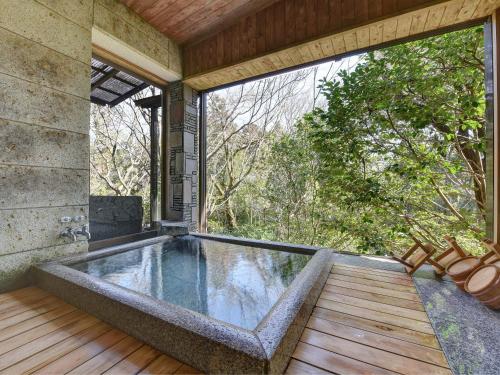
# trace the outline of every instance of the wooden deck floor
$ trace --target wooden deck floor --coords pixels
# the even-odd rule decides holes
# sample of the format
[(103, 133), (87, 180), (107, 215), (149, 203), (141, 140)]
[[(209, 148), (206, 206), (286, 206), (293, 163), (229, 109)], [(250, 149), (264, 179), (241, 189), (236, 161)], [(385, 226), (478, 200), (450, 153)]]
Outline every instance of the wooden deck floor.
[(451, 374), (447, 361), (440, 347), (411, 278), (403, 273), (370, 268), (356, 267), (338, 264), (334, 266), (315, 308), (288, 367), (287, 374), (325, 374), (330, 373), (351, 375), (352, 374)]
[(198, 374), (196, 370), (115, 329), (92, 316), (35, 287), (31, 287), (0, 295), (0, 374), (14, 375), (23, 373), (46, 374), (60, 374), (64, 373), (79, 374)]
[[(288, 374), (328, 373), (345, 374), (451, 374), (444, 356), (410, 277), (402, 273), (343, 265), (336, 265), (333, 269), (287, 369)], [(51, 374), (69, 373), (74, 374), (196, 374), (196, 370), (164, 354), (35, 287), (31, 287), (0, 295), (0, 374), (18, 374), (22, 373)]]

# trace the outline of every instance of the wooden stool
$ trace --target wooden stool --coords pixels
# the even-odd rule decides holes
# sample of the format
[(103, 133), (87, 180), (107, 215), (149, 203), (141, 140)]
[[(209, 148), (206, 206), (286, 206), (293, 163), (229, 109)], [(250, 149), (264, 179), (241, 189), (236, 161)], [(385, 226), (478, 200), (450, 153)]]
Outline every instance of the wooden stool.
[(431, 244), (424, 244), (412, 235), (410, 235), (414, 242), (414, 245), (407, 250), (404, 255), (400, 258), (393, 255), (392, 258), (405, 266), (405, 269), (408, 274), (411, 275), (432, 256), (435, 252), (435, 250)]
[(484, 265), (478, 268), (470, 274), (465, 283), (465, 290), (476, 298), (487, 307), (494, 309), (500, 309), (500, 259), (492, 264)]
[(446, 274), (446, 269), (449, 265), (457, 260), (469, 256), (459, 245), (453, 237), (449, 236), (445, 236), (444, 238), (448, 243), (450, 245), (448, 249), (433, 259), (429, 259), (429, 263), (433, 266), (435, 273), (440, 277)]

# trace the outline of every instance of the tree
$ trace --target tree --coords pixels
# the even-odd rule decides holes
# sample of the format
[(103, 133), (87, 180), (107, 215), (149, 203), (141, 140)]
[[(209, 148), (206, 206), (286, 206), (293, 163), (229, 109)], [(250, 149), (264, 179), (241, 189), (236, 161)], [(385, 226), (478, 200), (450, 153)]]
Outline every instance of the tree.
[(328, 102), (327, 109), (317, 108), (306, 116), (301, 131), (305, 132), (320, 160), (318, 174), (323, 199), (334, 203), (341, 215), (335, 215), (334, 222), (339, 229), (358, 239), (359, 250), (382, 253), (394, 249), (394, 240), (400, 239), (402, 234), (412, 230), (424, 238), (438, 244), (444, 233), (458, 234), (478, 238), (484, 235), (486, 197), (485, 192), (485, 146), (484, 53), (482, 28), (478, 27), (392, 47), (368, 54), (352, 72), (342, 71), (336, 79), (322, 82), (321, 89)]
[(227, 230), (232, 231), (238, 227), (238, 221), (233, 206), (234, 196), (242, 187), (246, 183), (250, 182), (250, 176), (257, 164), (265, 158), (272, 134), (280, 127), (284, 120), (291, 117), (294, 113), (299, 114), (301, 106), (294, 102), (299, 96), (306, 79), (309, 74), (309, 70), (303, 70), (295, 73), (262, 80), (227, 90), (223, 93), (211, 93), (208, 98), (208, 145), (207, 156), (209, 184), (208, 189), (208, 203), (207, 208), (208, 216), (212, 218), (219, 214)]
[[(143, 197), (144, 204), (147, 208), (149, 204), (150, 166), (150, 111), (136, 106), (132, 100), (154, 95), (154, 88), (150, 88), (135, 95), (132, 99), (128, 99), (114, 107), (110, 108), (105, 106), (91, 105), (91, 113), (90, 136), (91, 141), (90, 154), (91, 181), (90, 188), (91, 194), (98, 195), (113, 195), (122, 196), (139, 195)], [(144, 212), (149, 213), (148, 208)]]

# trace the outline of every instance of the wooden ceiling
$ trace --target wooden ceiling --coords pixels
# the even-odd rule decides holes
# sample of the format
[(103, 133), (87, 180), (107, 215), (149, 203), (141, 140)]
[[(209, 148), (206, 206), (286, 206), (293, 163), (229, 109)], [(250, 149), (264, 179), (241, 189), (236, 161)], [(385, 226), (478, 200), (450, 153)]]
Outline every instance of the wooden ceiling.
[[(330, 0), (328, 9), (324, 0), (281, 0), (255, 14), (241, 18), (238, 23), (199, 42), (186, 45), (183, 50), (183, 66), (184, 82), (198, 90), (204, 90), (328, 58), (345, 55), (437, 31), (464, 26), (475, 20), (479, 21), (492, 14), (495, 9), (500, 7), (500, 0)], [(341, 7), (331, 9), (332, 4)]]
[(150, 24), (182, 46), (184, 81), (195, 89), (204, 90), (230, 83), (255, 77), (327, 58), (340, 57), (408, 38), (415, 38), (430, 32), (465, 26), (473, 21), (482, 21), (500, 6), (500, 0), (120, 0)]
[(265, 7), (277, 1), (278, 0), (120, 0), (127, 6), (137, 13), (146, 21), (179, 44), (182, 44), (203, 38), (227, 26), (227, 22), (232, 23), (240, 17), (256, 12)]

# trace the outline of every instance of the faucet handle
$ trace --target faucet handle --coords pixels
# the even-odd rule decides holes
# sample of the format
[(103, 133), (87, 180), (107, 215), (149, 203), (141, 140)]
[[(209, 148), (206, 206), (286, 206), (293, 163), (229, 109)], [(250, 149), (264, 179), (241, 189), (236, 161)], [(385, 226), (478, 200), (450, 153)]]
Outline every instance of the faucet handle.
[(77, 231), (71, 227), (67, 227), (61, 232), (60, 232), (59, 236), (63, 238), (67, 238), (71, 239), (72, 242), (76, 242), (77, 240)]
[(91, 235), (89, 229), (89, 223), (82, 225), (82, 227), (76, 231), (77, 236), (78, 235), (82, 235), (85, 236), (87, 240), (89, 240), (91, 239)]

